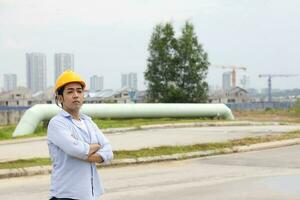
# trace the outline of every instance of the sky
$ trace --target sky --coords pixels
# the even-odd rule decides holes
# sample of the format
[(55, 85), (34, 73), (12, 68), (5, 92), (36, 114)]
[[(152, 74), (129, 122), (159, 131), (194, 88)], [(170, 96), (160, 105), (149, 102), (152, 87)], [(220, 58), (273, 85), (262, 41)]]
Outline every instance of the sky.
[[(158, 0), (87, 0), (83, 1), (71, 0), (0, 0), (0, 88), (3, 87), (3, 74), (10, 73), (18, 74), (18, 86), (26, 86), (26, 53), (39, 52), (46, 54), (47, 58), (47, 86), (54, 86), (54, 54), (62, 52), (74, 54), (75, 70), (89, 83), (89, 78), (95, 74), (104, 77), (104, 89), (118, 89), (121, 85), (121, 74), (133, 72), (138, 73), (138, 89), (145, 89), (143, 74), (147, 67), (148, 47), (153, 28), (159, 23), (172, 22), (178, 37), (184, 23), (188, 20), (194, 25), (196, 34), (205, 51), (208, 53), (209, 61), (212, 65), (231, 65), (247, 67), (246, 71), (237, 70), (238, 80), (244, 75), (250, 76), (250, 86), (258, 89), (267, 87), (267, 78), (258, 78), (258, 74), (300, 74), (300, 23), (299, 0)], [(286, 89), (299, 88), (300, 76), (287, 78), (274, 78), (272, 82), (273, 88)], [(207, 78), (208, 83), (214, 87), (221, 87), (222, 81), (222, 73), (229, 70), (210, 67)]]

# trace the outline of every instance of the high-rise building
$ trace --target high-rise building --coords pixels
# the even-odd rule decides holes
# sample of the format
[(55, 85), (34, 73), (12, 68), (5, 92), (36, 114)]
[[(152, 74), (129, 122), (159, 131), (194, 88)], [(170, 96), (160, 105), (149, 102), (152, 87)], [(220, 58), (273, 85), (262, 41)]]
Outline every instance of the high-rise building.
[(26, 56), (26, 62), (27, 82), (27, 88), (31, 90), (33, 92), (42, 91), (46, 89), (47, 78), (46, 73), (46, 55), (42, 53), (27, 53)]
[(122, 74), (121, 77), (121, 88), (126, 87), (127, 87), (128, 83), (128, 82), (127, 78), (128, 80), (127, 74)]
[(103, 76), (101, 76), (93, 75), (90, 79), (90, 90), (92, 91), (96, 91), (103, 90), (103, 78), (104, 80)]
[(222, 87), (224, 91), (231, 89), (232, 85), (231, 83), (232, 79), (232, 72), (224, 72), (222, 76)]
[(121, 77), (121, 87), (128, 87), (128, 88), (137, 90), (137, 73), (131, 73), (127, 74), (122, 74)]
[(242, 79), (241, 80), (241, 84), (244, 89), (249, 89), (250, 87), (250, 77), (245, 75), (244, 75)]
[(11, 91), (16, 89), (17, 87), (17, 75), (15, 74), (4, 74), (4, 91)]
[(74, 71), (74, 56), (73, 54), (63, 53), (56, 53), (55, 56), (55, 72), (54, 81), (56, 81), (60, 74), (65, 71), (69, 69)]
[(128, 82), (129, 88), (131, 88), (137, 90), (137, 73), (129, 73), (128, 76)]

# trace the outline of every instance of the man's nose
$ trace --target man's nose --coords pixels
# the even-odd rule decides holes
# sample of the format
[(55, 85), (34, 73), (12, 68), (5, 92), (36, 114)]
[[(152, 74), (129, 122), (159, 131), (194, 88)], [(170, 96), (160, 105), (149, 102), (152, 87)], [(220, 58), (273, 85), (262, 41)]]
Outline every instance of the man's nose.
[(77, 97), (76, 98), (79, 96), (78, 92), (75, 91), (73, 97)]

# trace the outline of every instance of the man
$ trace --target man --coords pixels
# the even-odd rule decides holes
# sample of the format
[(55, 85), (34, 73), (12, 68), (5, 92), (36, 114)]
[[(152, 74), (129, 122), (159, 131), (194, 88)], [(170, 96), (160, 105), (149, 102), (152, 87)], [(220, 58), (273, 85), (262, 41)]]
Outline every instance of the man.
[(113, 158), (113, 153), (109, 142), (94, 122), (86, 115), (80, 113), (80, 109), (83, 103), (84, 97), (85, 82), (81, 79), (79, 75), (72, 71), (64, 71), (57, 80), (55, 87), (55, 103), (63, 109), (58, 114), (50, 120), (48, 127), (48, 143), (49, 151), (52, 163), (51, 187), (50, 192), (51, 200), (60, 199), (94, 200), (103, 193), (103, 188), (97, 170), (95, 163), (108, 162)]

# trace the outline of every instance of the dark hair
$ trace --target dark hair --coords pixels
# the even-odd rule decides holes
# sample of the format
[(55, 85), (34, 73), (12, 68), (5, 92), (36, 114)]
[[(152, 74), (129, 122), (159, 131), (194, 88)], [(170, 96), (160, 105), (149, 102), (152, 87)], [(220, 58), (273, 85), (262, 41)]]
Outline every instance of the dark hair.
[(63, 92), (65, 88), (65, 86), (62, 87), (57, 90), (57, 95), (63, 95)]
[(55, 101), (56, 105), (60, 107), (63, 107), (63, 105), (61, 102), (61, 106), (59, 104), (58, 99), (58, 95), (63, 95), (63, 94), (65, 87), (66, 86), (64, 86), (60, 87), (57, 91), (57, 92), (55, 96)]

